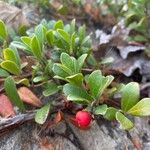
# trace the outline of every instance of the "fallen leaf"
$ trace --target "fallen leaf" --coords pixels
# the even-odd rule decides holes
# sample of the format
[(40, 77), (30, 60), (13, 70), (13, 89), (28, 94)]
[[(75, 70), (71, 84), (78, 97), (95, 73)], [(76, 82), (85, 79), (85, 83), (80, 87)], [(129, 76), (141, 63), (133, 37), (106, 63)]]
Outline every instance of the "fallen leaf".
[(42, 103), (38, 97), (29, 89), (26, 87), (21, 87), (18, 89), (18, 93), (20, 97), (22, 100), (23, 101), (34, 106), (39, 107), (43, 104)]
[(9, 99), (6, 95), (2, 94), (1, 96), (0, 94), (0, 114), (1, 116), (6, 118), (15, 116), (15, 112), (12, 104)]
[(59, 110), (55, 117), (54, 122), (56, 124), (57, 124), (63, 120), (64, 120), (64, 114), (60, 111)]

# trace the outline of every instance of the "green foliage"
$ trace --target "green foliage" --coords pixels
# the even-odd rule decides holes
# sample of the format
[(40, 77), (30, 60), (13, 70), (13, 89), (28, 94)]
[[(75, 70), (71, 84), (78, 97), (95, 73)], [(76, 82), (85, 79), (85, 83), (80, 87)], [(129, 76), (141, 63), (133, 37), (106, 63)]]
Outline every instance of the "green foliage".
[(134, 124), (127, 118), (122, 114), (122, 113), (118, 112), (116, 114), (116, 119), (120, 124), (122, 129), (127, 130), (131, 129), (132, 127), (133, 129)]
[(51, 104), (48, 104), (44, 106), (38, 110), (35, 116), (35, 122), (37, 122), (39, 124), (43, 124), (46, 120), (48, 116), (49, 112), (51, 108)]
[(93, 72), (89, 75), (88, 82), (90, 89), (90, 91), (93, 97), (97, 99), (99, 99), (99, 98), (102, 94), (106, 88), (107, 87), (108, 87), (114, 78), (114, 77), (110, 75), (111, 76), (102, 76), (102, 75), (100, 70), (97, 70)]
[(4, 59), (0, 64), (1, 68), (2, 68), (4, 69), (10, 73), (15, 75), (19, 75), (21, 72), (21, 67), (20, 58), (17, 51), (15, 50), (13, 50), (9, 48), (5, 49), (3, 51), (3, 59)]
[(138, 83), (134, 82), (132, 82), (128, 84), (122, 89), (122, 95), (121, 106), (122, 110), (126, 112), (127, 111), (139, 101), (140, 91)]
[[(30, 35), (21, 37), (18, 41), (11, 42), (9, 48), (5, 48), (2, 52), (0, 63), (0, 77), (6, 78), (4, 83), (5, 91), (8, 96), (13, 103), (22, 110), (25, 110), (23, 103), (18, 95), (15, 83), (27, 86), (30, 86), (30, 83), (35, 84), (42, 87), (43, 96), (50, 96), (60, 92), (62, 93), (65, 100), (82, 105), (87, 110), (96, 115), (102, 115), (105, 119), (112, 120), (117, 120), (120, 124), (121, 128), (127, 130), (133, 128), (133, 123), (126, 116), (149, 116), (150, 114), (149, 107), (150, 109), (150, 98), (144, 98), (140, 101), (140, 91), (138, 83), (134, 82), (131, 82), (121, 88), (116, 86), (115, 88), (112, 83), (115, 78), (111, 75), (104, 76), (100, 70), (94, 70), (99, 67), (97, 62), (92, 54), (91, 39), (89, 35), (86, 35), (86, 30), (84, 25), (76, 29), (75, 20), (74, 20), (69, 24), (65, 25), (61, 20), (58, 21), (49, 21), (51, 22), (44, 21), (40, 23)], [(47, 118), (52, 105), (48, 104), (38, 110), (35, 117), (35, 121), (40, 124), (43, 124)], [(114, 92), (121, 92), (122, 96), (121, 101), (121, 107), (115, 107), (107, 106), (107, 101), (104, 100), (111, 95), (112, 101)], [(27, 57), (30, 57), (32, 63), (30, 67), (27, 62), (20, 63), (22, 62), (17, 50), (23, 50), (27, 53)], [(22, 76), (26, 67), (30, 68), (30, 78), (26, 78)], [(3, 28), (2, 37), (6, 37), (4, 33), (6, 29), (4, 24), (2, 23)], [(9, 77), (10, 74), (15, 75), (15, 82), (12, 76)], [(91, 71), (87, 73), (85, 70), (87, 69)]]
[(26, 109), (25, 108), (22, 101), (19, 96), (17, 92), (17, 91), (14, 79), (10, 76), (11, 77), (7, 77), (5, 80), (4, 85), (5, 91), (7, 95), (13, 103), (15, 105), (22, 111)]
[(1, 19), (0, 22), (0, 40), (4, 41), (5, 40), (6, 40), (8, 35), (6, 27), (3, 21)]
[(150, 114), (150, 108), (149, 110), (150, 106), (150, 98), (145, 98), (140, 101), (129, 110), (128, 113), (135, 116), (149, 116)]

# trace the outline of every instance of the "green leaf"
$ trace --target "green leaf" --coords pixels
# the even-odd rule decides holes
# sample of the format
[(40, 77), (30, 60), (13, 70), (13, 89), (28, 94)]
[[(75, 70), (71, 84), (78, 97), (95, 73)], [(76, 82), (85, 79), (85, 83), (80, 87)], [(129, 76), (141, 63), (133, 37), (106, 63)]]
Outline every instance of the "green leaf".
[(30, 50), (31, 46), (31, 38), (27, 36), (23, 36), (22, 35), (21, 40)]
[(75, 101), (83, 101), (87, 103), (89, 103), (92, 99), (90, 95), (86, 92), (87, 91), (82, 88), (75, 85), (70, 84), (66, 84), (65, 86), (64, 84), (63, 91), (65, 95), (66, 95), (68, 100)]
[(80, 27), (79, 30), (79, 37), (80, 41), (84, 41), (83, 40), (85, 37), (86, 30), (86, 26), (84, 25)]
[(1, 19), (0, 22), (0, 37), (4, 40), (6, 40), (7, 36), (8, 36), (6, 27), (3, 21)]
[(121, 107), (124, 112), (126, 112), (131, 108), (139, 101), (139, 97), (140, 93), (139, 84), (135, 82), (132, 82), (128, 84), (122, 89), (122, 96), (121, 103)]
[(14, 105), (16, 105), (19, 109), (23, 111), (24, 110), (25, 110), (23, 103), (19, 96), (17, 92), (16, 86), (14, 80), (10, 75), (9, 77), (7, 77), (4, 83), (4, 85), (5, 91), (10, 100), (12, 101)]
[(56, 75), (61, 77), (64, 78), (70, 76), (71, 72), (72, 71), (68, 69), (68, 68), (61, 64), (54, 64), (53, 67), (53, 71)]
[(75, 40), (76, 36), (75, 32), (74, 32), (71, 37), (70, 52), (72, 55), (73, 50), (75, 50)]
[(69, 34), (65, 31), (61, 29), (58, 29), (57, 31), (62, 38), (69, 44), (70, 44), (71, 38)]
[(75, 70), (75, 68), (73, 60), (67, 53), (62, 53), (60, 57), (60, 59), (61, 63), (72, 71), (74, 72)]
[(43, 92), (43, 94), (46, 98), (46, 96), (50, 96), (58, 92), (59, 90), (56, 84), (52, 82), (48, 83), (48, 84), (46, 88)]
[(11, 46), (12, 46), (18, 49), (24, 50), (26, 52), (30, 54), (32, 54), (31, 49), (23, 43), (18, 41), (13, 41), (12, 43), (11, 41)]
[(99, 98), (107, 86), (111, 83), (114, 78), (113, 76), (105, 76), (107, 77), (102, 76), (101, 71), (99, 70), (95, 70), (97, 71), (93, 71), (90, 75), (88, 81), (88, 82), (92, 96), (96, 98), (96, 99), (100, 99)]
[(118, 112), (116, 114), (116, 119), (120, 124), (122, 129), (127, 130), (128, 130), (134, 127), (134, 124), (127, 118), (122, 114), (123, 113)]
[(75, 28), (76, 20), (74, 18), (71, 22), (70, 27), (70, 34), (73, 34), (75, 32)]
[(41, 48), (43, 45), (45, 40), (46, 30), (47, 30), (42, 24), (38, 24), (40, 25), (36, 26), (35, 30), (35, 34), (37, 37), (39, 41)]
[(63, 29), (64, 27), (63, 21), (61, 20), (60, 20), (56, 22), (54, 28), (55, 30), (59, 29)]
[[(5, 60), (9, 60), (17, 64), (18, 64), (18, 63), (17, 59), (13, 50), (9, 48), (3, 50), (3, 55)], [(18, 67), (19, 67), (19, 66), (18, 65)]]
[(4, 61), (1, 63), (1, 67), (11, 73), (15, 75), (19, 75), (21, 72), (20, 68), (17, 66), (17, 64), (11, 61), (7, 60), (8, 61)]
[(105, 104), (101, 105), (100, 105), (94, 108), (94, 114), (97, 115), (105, 115), (105, 114), (107, 110), (107, 105)]
[(80, 73), (70, 76), (66, 77), (66, 80), (71, 83), (76, 85), (80, 85), (78, 86), (82, 85), (83, 80), (83, 76), (82, 73)]
[(51, 74), (52, 72), (53, 64), (52, 60), (48, 60), (47, 64), (44, 71), (46, 74)]
[(113, 107), (109, 107), (108, 109), (107, 107), (107, 110), (104, 116), (104, 118), (111, 121), (111, 120), (115, 120), (116, 116), (116, 112), (119, 111), (117, 109)]
[(22, 79), (18, 81), (16, 81), (16, 84), (21, 84), (26, 86), (30, 86), (29, 80), (27, 78), (23, 78), (25, 79)]
[(130, 109), (128, 111), (129, 114), (136, 116), (149, 116), (150, 114), (150, 98), (145, 98), (141, 100), (135, 105)]
[(32, 40), (31, 41), (31, 45), (32, 51), (34, 55), (37, 59), (41, 60), (42, 56), (42, 51), (39, 40), (38, 40), (37, 36), (33, 36)]
[(5, 70), (1, 68), (0, 69), (0, 77), (8, 77), (10, 74)]
[(47, 79), (47, 77), (45, 76), (38, 76), (34, 78), (33, 81), (34, 83), (46, 81)]
[(54, 37), (53, 30), (49, 30), (46, 34), (47, 41), (50, 46), (53, 46), (54, 44)]
[(35, 116), (35, 122), (37, 122), (39, 124), (43, 124), (46, 120), (48, 116), (49, 112), (51, 108), (51, 104), (48, 104), (38, 110)]
[(85, 60), (86, 59), (88, 55), (86, 54), (84, 54), (80, 56), (77, 61), (78, 63), (78, 68), (80, 72), (84, 64)]

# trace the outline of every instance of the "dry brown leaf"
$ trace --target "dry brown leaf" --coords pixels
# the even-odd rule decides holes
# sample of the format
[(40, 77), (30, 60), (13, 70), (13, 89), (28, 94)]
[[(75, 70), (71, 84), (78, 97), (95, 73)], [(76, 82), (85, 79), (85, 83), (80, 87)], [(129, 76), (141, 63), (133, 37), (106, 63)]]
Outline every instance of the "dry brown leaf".
[(60, 111), (59, 110), (55, 117), (54, 122), (56, 124), (62, 121), (63, 119), (64, 121), (64, 114)]
[(29, 26), (29, 23), (26, 17), (22, 11), (22, 10), (14, 6), (10, 5), (7, 3), (0, 1), (0, 19), (4, 21), (8, 27), (11, 27), (17, 30), (18, 30), (19, 27), (23, 25), (28, 26)]
[(18, 89), (18, 93), (20, 97), (22, 100), (23, 101), (34, 106), (39, 107), (43, 104), (42, 103), (38, 97), (29, 89), (26, 87), (21, 87)]
[(12, 104), (6, 95), (2, 94), (1, 96), (0, 94), (0, 114), (2, 117), (6, 117), (7, 118), (11, 116), (15, 116), (15, 112)]

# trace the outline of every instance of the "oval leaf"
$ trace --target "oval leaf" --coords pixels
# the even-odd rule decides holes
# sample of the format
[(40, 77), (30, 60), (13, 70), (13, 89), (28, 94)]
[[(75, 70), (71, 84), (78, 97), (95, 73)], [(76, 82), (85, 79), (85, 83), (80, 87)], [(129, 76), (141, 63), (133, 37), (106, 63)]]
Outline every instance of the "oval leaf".
[(34, 106), (39, 107), (43, 104), (41, 102), (37, 97), (31, 90), (26, 87), (21, 87), (18, 89), (18, 93), (22, 101), (23, 101)]
[(145, 98), (141, 100), (127, 112), (130, 114), (136, 116), (149, 116), (150, 114), (150, 98)]
[(104, 118), (111, 121), (111, 120), (115, 120), (116, 116), (116, 112), (119, 111), (117, 109), (113, 107), (109, 107), (108, 109), (107, 107), (107, 110), (104, 116)]
[(5, 25), (3, 21), (1, 19), (0, 21), (0, 36), (4, 41), (7, 37), (7, 30)]
[(11, 116), (15, 116), (15, 112), (12, 104), (6, 95), (2, 94), (1, 96), (0, 94), (0, 114), (2, 117), (6, 117), (6, 118)]
[(17, 64), (11, 61), (7, 60), (8, 61), (4, 61), (1, 63), (1, 67), (11, 73), (15, 75), (19, 75), (21, 72), (20, 68), (17, 66)]
[(134, 127), (134, 124), (127, 118), (122, 114), (123, 113), (118, 112), (116, 114), (116, 119), (120, 124), (122, 129), (127, 130), (128, 130)]
[(42, 49), (40, 45), (40, 43), (37, 37), (38, 36), (34, 36), (31, 41), (31, 45), (32, 51), (35, 57), (40, 60), (42, 57)]
[(74, 85), (68, 84), (66, 84), (65, 86), (64, 84), (63, 91), (67, 97), (68, 100), (77, 101), (79, 101), (84, 102), (84, 101), (88, 103), (88, 102), (92, 100), (91, 96), (82, 88)]
[(78, 86), (82, 85), (83, 80), (83, 76), (82, 73), (80, 73), (70, 76), (66, 77), (66, 80), (71, 83), (76, 85), (80, 85)]
[(4, 83), (4, 87), (7, 95), (9, 98), (13, 103), (15, 105), (21, 110), (25, 110), (23, 103), (20, 98), (17, 92), (16, 86), (13, 78), (10, 76), (11, 77), (7, 77)]
[(43, 124), (46, 120), (48, 116), (51, 106), (52, 105), (48, 104), (46, 105), (37, 111), (37, 112), (35, 116), (35, 122), (40, 123), (38, 124)]
[(122, 94), (121, 105), (122, 110), (125, 112), (126, 112), (131, 108), (139, 101), (139, 97), (140, 93), (139, 84), (135, 82), (132, 82), (128, 84), (123, 88)]
[(56, 84), (52, 82), (48, 83), (47, 87), (43, 92), (44, 97), (45, 96), (49, 96), (54, 94), (58, 92), (59, 90)]
[(105, 115), (105, 114), (107, 110), (107, 105), (105, 104), (98, 106), (94, 108), (94, 114), (97, 115)]
[(100, 70), (96, 70), (94, 71), (89, 75), (88, 82), (92, 96), (96, 98), (96, 99), (100, 99), (99, 98), (107, 86), (109, 86), (109, 85), (112, 81), (114, 78), (114, 77), (110, 75), (111, 76), (102, 76), (101, 72)]

